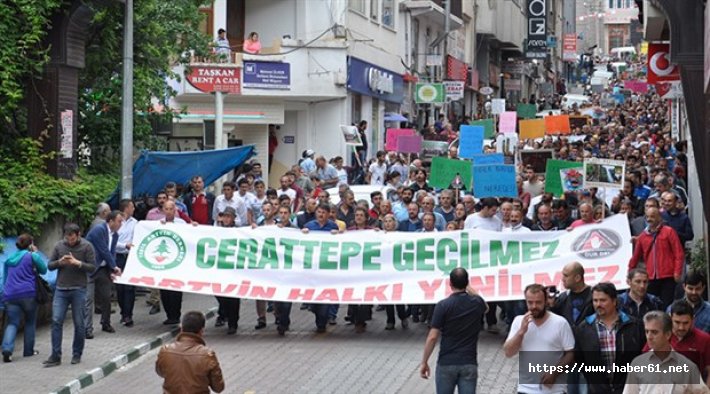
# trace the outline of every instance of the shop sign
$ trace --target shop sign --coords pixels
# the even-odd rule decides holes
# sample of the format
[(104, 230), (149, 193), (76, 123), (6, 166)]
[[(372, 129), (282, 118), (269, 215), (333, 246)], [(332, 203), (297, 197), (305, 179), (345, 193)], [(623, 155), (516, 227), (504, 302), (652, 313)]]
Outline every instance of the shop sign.
[(447, 101), (456, 101), (464, 98), (464, 81), (444, 81), (443, 83), (445, 87)]
[(363, 61), (353, 57), (348, 57), (348, 79), (347, 86), (348, 90), (356, 92), (365, 95), (378, 98), (390, 102), (400, 103), (403, 101), (404, 85), (404, 77), (391, 71)]
[(284, 89), (288, 90), (290, 87), (290, 64), (279, 62), (258, 62), (250, 61), (244, 62), (243, 77), (243, 87), (248, 88), (277, 89)]
[(424, 104), (437, 103), (443, 103), (445, 100), (444, 85), (441, 83), (417, 83), (415, 86), (415, 102)]
[(240, 68), (233, 65), (195, 65), (188, 68), (186, 72), (186, 79), (196, 89), (206, 93), (220, 92), (234, 94), (241, 94), (241, 77)]

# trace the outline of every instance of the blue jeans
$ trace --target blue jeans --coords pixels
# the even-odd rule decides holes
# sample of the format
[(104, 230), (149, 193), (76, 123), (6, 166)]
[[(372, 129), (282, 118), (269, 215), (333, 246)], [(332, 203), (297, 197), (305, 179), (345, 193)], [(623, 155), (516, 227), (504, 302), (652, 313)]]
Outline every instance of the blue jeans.
[(13, 353), (14, 349), (14, 343), (23, 313), (25, 318), (24, 337), (24, 345), (23, 356), (28, 357), (34, 354), (35, 335), (37, 312), (37, 304), (34, 297), (29, 297), (6, 302), (6, 311), (8, 318), (8, 324), (4, 333), (2, 344), (2, 351), (5, 352)]
[(61, 359), (62, 349), (62, 337), (63, 325), (68, 307), (71, 304), (74, 329), (74, 335), (72, 349), (72, 355), (80, 358), (83, 352), (86, 334), (84, 320), (84, 311), (87, 293), (85, 288), (68, 290), (58, 289), (55, 291), (52, 309), (52, 325), (51, 330), (52, 352), (51, 358)]
[(329, 307), (332, 305), (326, 304), (311, 304), (310, 309), (315, 315), (315, 319), (316, 327), (323, 329), (326, 327), (328, 321), (329, 315)]
[(292, 303), (288, 302), (274, 302), (274, 311), (279, 322), (279, 326), (285, 329), (289, 328), (291, 320), (290, 321), (290, 316), (292, 305)]
[(436, 390), (437, 394), (453, 394), (455, 389), (458, 388), (458, 394), (475, 394), (477, 382), (477, 365), (471, 364), (465, 365), (437, 365), (435, 379)]
[(328, 316), (326, 316), (330, 319), (336, 319), (339, 309), (339, 304), (329, 304), (328, 307), (328, 313), (327, 311)]

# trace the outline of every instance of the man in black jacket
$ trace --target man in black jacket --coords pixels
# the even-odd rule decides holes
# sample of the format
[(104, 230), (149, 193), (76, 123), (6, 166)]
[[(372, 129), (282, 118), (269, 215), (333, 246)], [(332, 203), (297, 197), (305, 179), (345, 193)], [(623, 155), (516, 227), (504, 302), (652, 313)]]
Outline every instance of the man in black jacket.
[[(593, 303), (596, 313), (587, 317), (574, 331), (575, 337), (575, 362), (580, 365), (591, 366), (605, 366), (607, 371), (611, 371), (614, 365), (619, 366), (626, 365), (642, 352), (645, 341), (644, 325), (634, 318), (618, 310), (617, 299), (617, 291), (614, 285), (608, 282), (602, 282), (592, 288)], [(583, 373), (587, 381), (589, 394), (619, 394), (623, 392), (627, 373), (616, 371), (612, 373), (602, 372), (590, 372), (584, 369)]]
[(573, 329), (578, 324), (586, 317), (594, 313), (592, 302), (591, 288), (584, 281), (584, 267), (578, 262), (573, 262), (566, 265), (562, 271), (562, 281), (564, 286), (568, 291), (560, 295), (554, 302), (551, 311), (565, 318)]

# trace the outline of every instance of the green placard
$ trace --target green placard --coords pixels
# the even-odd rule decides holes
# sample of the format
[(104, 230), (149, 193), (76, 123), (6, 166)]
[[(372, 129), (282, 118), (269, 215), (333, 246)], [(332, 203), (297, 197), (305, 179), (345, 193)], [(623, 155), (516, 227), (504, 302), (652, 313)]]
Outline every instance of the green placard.
[(443, 83), (417, 83), (415, 86), (415, 103), (443, 103), (445, 100), (445, 91)]
[(432, 160), (430, 177), (429, 182), (431, 186), (438, 188), (449, 188), (458, 174), (459, 175), (467, 190), (471, 190), (472, 180), (472, 163), (467, 160), (456, 160), (443, 157), (434, 157)]
[(484, 138), (489, 139), (493, 138), (495, 134), (495, 124), (494, 119), (484, 119), (480, 120), (472, 121), (471, 120), (470, 125), (475, 126), (484, 126)]
[(570, 161), (558, 160), (547, 160), (546, 164), (545, 183), (545, 192), (549, 192), (558, 197), (563, 195), (564, 192), (562, 186), (560, 175), (560, 170), (570, 168), (582, 167), (582, 163)]
[(529, 104), (517, 103), (517, 117), (521, 119), (535, 119), (537, 112), (537, 106), (534, 104)]

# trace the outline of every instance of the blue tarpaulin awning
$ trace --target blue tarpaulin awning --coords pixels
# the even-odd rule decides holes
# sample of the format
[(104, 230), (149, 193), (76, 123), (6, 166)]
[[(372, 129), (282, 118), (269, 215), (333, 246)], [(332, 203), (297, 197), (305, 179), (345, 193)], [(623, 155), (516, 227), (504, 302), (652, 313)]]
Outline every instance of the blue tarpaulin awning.
[[(166, 183), (171, 181), (180, 184), (187, 184), (193, 176), (198, 175), (202, 176), (207, 186), (250, 159), (256, 153), (253, 145), (239, 147), (216, 150), (181, 152), (166, 152), (142, 151), (140, 156), (133, 165), (133, 198), (149, 195), (154, 196), (163, 189)], [(107, 201), (113, 208), (118, 205), (120, 184)]]

